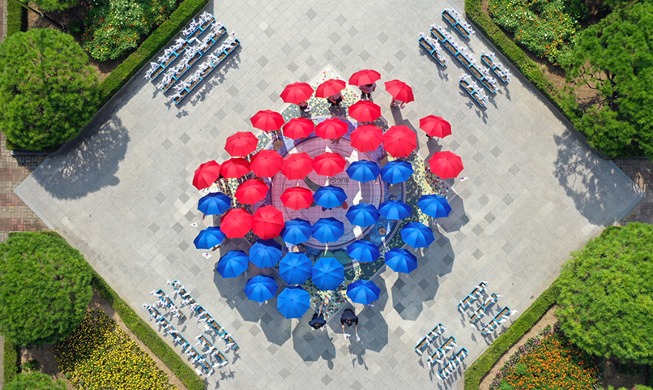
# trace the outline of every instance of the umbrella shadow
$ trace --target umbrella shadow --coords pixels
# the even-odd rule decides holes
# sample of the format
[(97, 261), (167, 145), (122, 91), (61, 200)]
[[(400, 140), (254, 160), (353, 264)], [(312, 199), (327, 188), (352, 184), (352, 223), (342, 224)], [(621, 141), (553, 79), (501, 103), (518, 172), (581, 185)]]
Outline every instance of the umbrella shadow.
[[(307, 317), (299, 321), (292, 331), (293, 348), (298, 355), (305, 361), (317, 361), (321, 359), (325, 360), (329, 369), (334, 369), (333, 361), (336, 356), (336, 349), (332, 339), (337, 336), (335, 334), (335, 329), (328, 324), (320, 330), (314, 330), (308, 324)], [(306, 313), (312, 315), (310, 311)]]
[(438, 219), (437, 226), (441, 227), (447, 233), (458, 231), (469, 222), (469, 218), (466, 213), (463, 199), (453, 191), (449, 191), (447, 198), (452, 210), (448, 217)]
[[(364, 357), (368, 350), (379, 352), (384, 349), (388, 342), (388, 326), (387, 322), (383, 316), (383, 312), (387, 304), (388, 294), (384, 283), (375, 283), (380, 287), (381, 291), (379, 299), (374, 302), (374, 306), (366, 306), (359, 310), (354, 310), (359, 318), (359, 324), (358, 333), (360, 341), (357, 340), (353, 329), (344, 328), (346, 332), (352, 335), (348, 340), (349, 346), (349, 353), (355, 355), (351, 361), (354, 366), (359, 365), (367, 368)], [(339, 325), (339, 316), (336, 323)]]

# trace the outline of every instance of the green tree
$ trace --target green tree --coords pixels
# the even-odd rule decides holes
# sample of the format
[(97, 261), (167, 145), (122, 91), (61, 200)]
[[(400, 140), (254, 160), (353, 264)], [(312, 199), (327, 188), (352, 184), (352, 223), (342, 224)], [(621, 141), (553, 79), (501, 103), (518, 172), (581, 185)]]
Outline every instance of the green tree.
[(98, 80), (96, 72), (88, 63), (88, 57), (70, 35), (51, 29), (31, 29), (27, 32), (10, 35), (0, 46), (0, 128), (5, 132), (7, 139), (14, 147), (31, 150), (39, 150), (59, 146), (78, 134), (96, 112), (98, 103)]
[(5, 385), (5, 390), (67, 390), (66, 383), (60, 380), (53, 381), (50, 376), (39, 372), (32, 372), (28, 373), (21, 373), (11, 382)]
[(91, 271), (81, 254), (56, 233), (25, 232), (11, 234), (5, 243), (0, 244), (0, 333), (19, 345), (36, 345), (55, 342), (66, 338), (81, 323), (92, 296), (91, 279)]
[(643, 364), (653, 364), (653, 259), (653, 225), (638, 223), (632, 223), (622, 227), (608, 227), (601, 236), (589, 242), (583, 250), (574, 254), (572, 260), (564, 266), (558, 281), (560, 288), (558, 316), (562, 330), (569, 339), (581, 349), (593, 355), (616, 359), (623, 362), (635, 362)]
[[(32, 2), (42, 11), (47, 12), (55, 11), (59, 11), (74, 7), (79, 4), (79, 0), (29, 0)], [(21, 0), (22, 2), (27, 3), (27, 0)]]
[(577, 86), (586, 86), (597, 91), (598, 98), (590, 104), (583, 104), (582, 119), (576, 124), (587, 137), (591, 144), (611, 156), (640, 153), (653, 157), (653, 109), (653, 97), (649, 89), (653, 82), (653, 2), (642, 2), (615, 11), (598, 23), (582, 31), (576, 36), (573, 49), (560, 59), (570, 80), (574, 80)]

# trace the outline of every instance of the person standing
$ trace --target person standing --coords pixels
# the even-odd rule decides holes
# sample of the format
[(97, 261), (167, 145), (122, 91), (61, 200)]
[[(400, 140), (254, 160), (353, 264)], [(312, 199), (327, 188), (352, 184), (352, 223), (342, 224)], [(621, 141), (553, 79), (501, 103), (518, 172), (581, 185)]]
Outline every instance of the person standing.
[(327, 99), (329, 103), (330, 103), (332, 108), (340, 105), (343, 100), (343, 98), (341, 92), (338, 92), (337, 94), (329, 96)]
[(308, 101), (304, 101), (299, 103), (298, 104), (299, 108), (301, 112), (305, 113), (310, 112), (311, 108), (308, 104)]
[(361, 100), (366, 100), (373, 101), (371, 95), (371, 93), (375, 91), (376, 87), (376, 83), (371, 83), (373, 84), (368, 84), (359, 86), (359, 87), (361, 91)]
[(309, 321), (309, 325), (315, 330), (319, 329), (326, 325), (326, 321), (324, 318), (324, 304), (322, 304), (317, 312), (313, 314), (311, 321)]
[(349, 327), (354, 326), (356, 336), (358, 342), (360, 339), (358, 336), (358, 323), (359, 319), (351, 308), (348, 308), (344, 310), (340, 320), (342, 329), (344, 334), (347, 339), (351, 336), (345, 332), (345, 324)]

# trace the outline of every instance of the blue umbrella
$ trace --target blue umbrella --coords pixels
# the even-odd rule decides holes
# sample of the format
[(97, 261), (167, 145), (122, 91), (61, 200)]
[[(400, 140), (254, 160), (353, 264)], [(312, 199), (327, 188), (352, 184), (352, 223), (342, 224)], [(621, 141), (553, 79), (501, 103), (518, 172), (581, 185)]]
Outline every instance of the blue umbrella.
[(198, 210), (207, 215), (216, 215), (221, 214), (227, 211), (231, 206), (232, 199), (219, 191), (214, 193), (210, 193), (201, 198), (198, 203)]
[(285, 222), (285, 225), (281, 232), (281, 236), (284, 242), (296, 245), (306, 241), (310, 239), (312, 232), (312, 230), (310, 222), (303, 219), (296, 218)]
[(422, 195), (418, 201), (418, 205), (424, 214), (428, 215), (434, 218), (439, 218), (446, 217), (451, 213), (452, 209), (445, 197), (438, 195), (433, 194), (429, 195)]
[(279, 275), (285, 282), (291, 285), (304, 283), (311, 275), (312, 266), (312, 262), (305, 254), (301, 253), (289, 252), (291, 253), (286, 254), (279, 263)]
[(395, 248), (385, 253), (385, 259), (386, 265), (396, 272), (410, 273), (412, 271), (417, 268), (417, 260), (415, 256), (411, 253), (405, 249)]
[(377, 164), (371, 161), (365, 160), (360, 160), (350, 164), (346, 171), (349, 177), (353, 180), (361, 182), (367, 182), (375, 180), (378, 176), (380, 172), (379, 168)]
[(358, 280), (348, 285), (347, 290), (347, 295), (352, 301), (352, 302), (366, 305), (370, 304), (378, 299), (380, 294), (380, 288), (374, 283), (370, 281), (366, 280)]
[(226, 236), (221, 232), (219, 227), (208, 227), (200, 232), (194, 240), (194, 242), (196, 249), (210, 249), (216, 246), (221, 244), (224, 240)]
[(277, 310), (286, 318), (299, 318), (303, 316), (306, 311), (310, 308), (310, 294), (301, 287), (289, 286), (282, 291), (277, 298)]
[(410, 216), (411, 212), (411, 207), (402, 201), (398, 200), (389, 200), (380, 204), (378, 209), (379, 213), (386, 219), (391, 220), (401, 220)]
[(344, 266), (334, 258), (328, 257), (323, 257), (316, 262), (312, 270), (312, 280), (316, 287), (321, 290), (336, 290), (344, 280)]
[(278, 284), (272, 277), (263, 275), (258, 275), (248, 280), (244, 290), (249, 300), (253, 300), (259, 302), (263, 302), (273, 297), (278, 289)]
[(376, 260), (380, 257), (380, 253), (378, 247), (370, 241), (362, 240), (358, 240), (353, 242), (347, 246), (347, 252), (350, 257), (359, 261), (360, 262), (372, 262)]
[(415, 248), (419, 248), (428, 247), (434, 240), (434, 236), (432, 231), (430, 228), (419, 222), (410, 222), (401, 229), (401, 236), (403, 241), (407, 244)]
[(329, 242), (334, 242), (338, 240), (344, 233), (344, 226), (342, 222), (334, 218), (331, 217), (327, 218), (321, 218), (316, 221), (312, 227), (313, 235), (317, 240), (324, 243)]
[(342, 205), (347, 198), (347, 196), (345, 192), (342, 188), (334, 186), (324, 186), (317, 189), (314, 194), (314, 200), (316, 204), (323, 207), (328, 209), (338, 207)]
[(252, 263), (261, 268), (273, 267), (279, 262), (282, 257), (281, 246), (273, 240), (259, 240), (249, 249), (249, 258)]
[(413, 170), (412, 166), (409, 162), (397, 160), (386, 163), (384, 167), (381, 170), (382, 180), (390, 184), (395, 184), (403, 182), (407, 180), (413, 174)]
[(249, 261), (249, 257), (245, 252), (238, 250), (233, 250), (228, 252), (228, 253), (221, 257), (216, 267), (216, 271), (224, 278), (234, 278), (238, 276), (247, 270)]
[(346, 214), (346, 217), (352, 225), (364, 227), (370, 226), (375, 224), (379, 217), (379, 214), (375, 206), (362, 202), (354, 206), (350, 207)]

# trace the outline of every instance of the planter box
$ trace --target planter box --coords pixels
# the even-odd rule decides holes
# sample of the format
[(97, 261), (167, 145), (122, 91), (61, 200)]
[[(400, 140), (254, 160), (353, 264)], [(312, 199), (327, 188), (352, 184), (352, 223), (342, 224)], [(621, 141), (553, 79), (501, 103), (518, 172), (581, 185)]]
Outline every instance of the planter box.
[(440, 56), (436, 49), (429, 41), (422, 37), (420, 37), (419, 42), (420, 46), (429, 53), (429, 54), (440, 66), (445, 67), (446, 63), (445, 59)]

